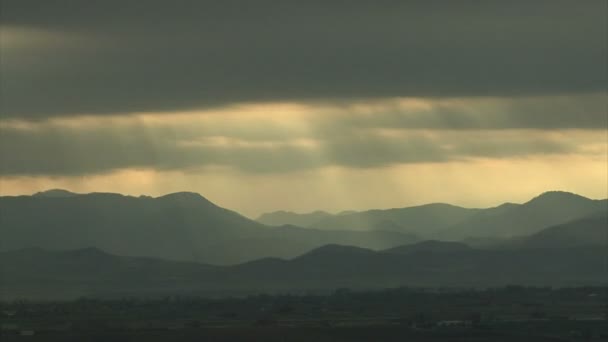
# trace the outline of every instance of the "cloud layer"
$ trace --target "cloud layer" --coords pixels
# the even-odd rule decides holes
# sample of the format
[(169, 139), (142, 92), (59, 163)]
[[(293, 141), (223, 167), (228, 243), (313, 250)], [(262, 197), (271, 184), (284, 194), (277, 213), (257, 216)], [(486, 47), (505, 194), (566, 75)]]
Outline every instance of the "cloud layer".
[(386, 1), (378, 3), (301, 1), (178, 1), (168, 6), (166, 1), (112, 0), (99, 1), (3, 0), (2, 4), (1, 95), (0, 114), (5, 118), (38, 119), (57, 116), (127, 113), (142, 111), (172, 111), (232, 104), (236, 102), (305, 101), (399, 97), (508, 96), (597, 92), (606, 90), (606, 1), (497, 1), (445, 3), (439, 5), (426, 1)]
[(605, 142), (607, 117), (602, 113), (602, 94), (593, 96), (505, 99), (471, 98), (427, 100), (421, 99), (395, 99), (383, 101), (334, 104), (275, 104), (240, 106), (225, 110), (164, 114), (136, 114), (126, 117), (117, 116), (56, 119), (35, 122), (14, 120), (0, 121), (0, 175), (77, 175), (98, 174), (127, 169), (184, 170), (200, 170), (211, 167), (223, 167), (246, 173), (285, 173), (330, 167), (359, 168), (378, 168), (401, 164), (440, 163), (478, 159), (527, 158), (542, 155), (576, 155), (602, 159), (608, 152)]

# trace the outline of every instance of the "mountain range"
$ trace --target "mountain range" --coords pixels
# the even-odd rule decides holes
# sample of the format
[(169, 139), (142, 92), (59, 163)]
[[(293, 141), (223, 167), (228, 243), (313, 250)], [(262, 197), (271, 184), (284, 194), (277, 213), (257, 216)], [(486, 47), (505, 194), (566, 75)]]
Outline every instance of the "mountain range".
[(188, 192), (175, 193), (155, 198), (147, 196), (135, 197), (109, 193), (76, 194), (65, 190), (55, 189), (28, 196), (0, 197), (0, 251), (34, 247), (59, 250), (95, 247), (114, 254), (129, 256), (143, 256), (217, 264), (235, 264), (266, 257), (292, 258), (314, 248), (328, 244), (349, 245), (380, 250), (428, 239), (472, 242), (482, 240), (487, 243), (472, 243), (476, 245), (499, 245), (522, 236), (534, 234), (547, 227), (565, 224), (578, 219), (605, 216), (608, 209), (608, 200), (592, 200), (575, 194), (554, 191), (545, 193), (523, 204), (508, 203), (489, 209), (469, 209), (446, 204), (431, 204), (413, 207), (357, 212), (345, 212), (333, 215), (325, 212), (316, 212), (303, 215), (286, 212), (263, 215), (264, 221), (273, 225), (265, 225), (218, 206), (196, 193)]
[(13, 250), (22, 248), (39, 247), (54, 250), (62, 250), (95, 247), (114, 254), (129, 256), (143, 256), (218, 264), (233, 264), (264, 257), (276, 257), (291, 258), (321, 245), (333, 243), (380, 249), (418, 241), (416, 236), (406, 233), (378, 231), (370, 232), (319, 230), (287, 225), (279, 227), (270, 227), (249, 219), (235, 212), (219, 207), (198, 194), (187, 192), (175, 193), (155, 198), (147, 196), (135, 197), (109, 193), (74, 194), (60, 189), (28, 196), (0, 197), (0, 250)]
[(572, 193), (557, 191), (550, 191), (542, 194), (523, 204), (505, 203), (499, 206), (485, 209), (465, 208), (443, 203), (437, 203), (411, 207), (364, 211), (333, 215), (329, 214), (323, 215), (301, 214), (279, 212), (263, 214), (258, 220), (275, 224), (293, 224), (293, 222), (313, 222), (305, 226), (316, 229), (335, 230), (340, 229), (362, 231), (391, 231), (412, 233), (424, 239), (447, 239), (455, 241), (473, 238), (499, 239), (510, 238), (522, 235), (532, 234), (550, 226), (564, 223), (591, 215), (608, 211), (608, 200), (593, 200)]
[(65, 251), (52, 251), (34, 248), (0, 253), (0, 267), (2, 279), (0, 283), (0, 299), (69, 299), (83, 296), (102, 297), (188, 295), (217, 296), (280, 292), (331, 291), (337, 288), (348, 288), (366, 290), (405, 286), (444, 287), (487, 287), (512, 285), (557, 286), (608, 285), (608, 274), (606, 270), (606, 246), (566, 248), (483, 250), (468, 248), (455, 248), (451, 245), (442, 246), (435, 242), (430, 244), (404, 246), (383, 251), (378, 251), (352, 246), (326, 245), (289, 260), (274, 258), (266, 258), (231, 266), (214, 266), (190, 262), (162, 260), (151, 258), (115, 256), (94, 248)]
[[(608, 215), (605, 213), (597, 213), (597, 214), (547, 228), (529, 236), (523, 237), (515, 238), (507, 242), (506, 246), (510, 248), (568, 248), (601, 246), (608, 247)], [(608, 248), (607, 253), (608, 258)]]
[(322, 220), (334, 216), (326, 211), (316, 211), (302, 214), (286, 211), (277, 211), (275, 212), (263, 214), (255, 220), (266, 225), (273, 226), (292, 225), (304, 227), (309, 227)]
[[(105, 193), (75, 194), (60, 189), (28, 196), (0, 197), (0, 298), (72, 298), (80, 296), (216, 295), (319, 290), (326, 291), (341, 287), (368, 289), (401, 286), (453, 286), (482, 287), (515, 284), (565, 286), (607, 284), (608, 215), (603, 201), (595, 201), (572, 194), (551, 192), (523, 204), (508, 204), (488, 209), (468, 209), (445, 205), (437, 205), (356, 213), (343, 213), (329, 218), (366, 215), (387, 220), (402, 218), (401, 222), (438, 222), (461, 219), (460, 223), (442, 228), (437, 224), (435, 231), (462, 229), (461, 236), (469, 236), (483, 227), (480, 238), (493, 237), (495, 242), (481, 247), (459, 241), (421, 240), (407, 231), (358, 231), (305, 228), (289, 225), (271, 227), (251, 220), (234, 212), (217, 206), (198, 194), (181, 192), (155, 198), (146, 196), (136, 197)], [(543, 228), (536, 228), (547, 222), (558, 222)], [(466, 221), (479, 225), (464, 225)]]

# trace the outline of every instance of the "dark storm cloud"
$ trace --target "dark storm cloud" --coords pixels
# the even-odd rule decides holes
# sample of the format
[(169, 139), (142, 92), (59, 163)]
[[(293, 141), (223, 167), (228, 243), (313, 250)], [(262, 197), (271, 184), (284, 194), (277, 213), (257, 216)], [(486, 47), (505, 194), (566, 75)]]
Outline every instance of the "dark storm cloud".
[(63, 115), (124, 113), (138, 111), (165, 111), (252, 101), (342, 99), (411, 96), (433, 97), (486, 95), (511, 96), (602, 91), (606, 89), (606, 1), (462, 1), (454, 2), (412, 1), (334, 2), (322, 1), (174, 1), (106, 0), (102, 1), (2, 0), (3, 36), (19, 42), (5, 43), (1, 51), (1, 113), (3, 117), (36, 119)]

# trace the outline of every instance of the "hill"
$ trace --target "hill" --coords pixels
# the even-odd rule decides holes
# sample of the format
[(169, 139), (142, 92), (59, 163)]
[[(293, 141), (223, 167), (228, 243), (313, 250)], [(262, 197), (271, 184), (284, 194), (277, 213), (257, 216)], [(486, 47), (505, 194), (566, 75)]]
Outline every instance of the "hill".
[(8, 252), (0, 252), (0, 271), (2, 275), (2, 281), (0, 285), (0, 298), (21, 298), (44, 299), (76, 298), (82, 296), (109, 295), (123, 293), (137, 294), (144, 297), (149, 294), (189, 292), (202, 288), (203, 284), (213, 280), (213, 266), (194, 263), (169, 261), (157, 259), (136, 257), (122, 257), (109, 254), (95, 248), (88, 248), (65, 251), (51, 251), (38, 248), (29, 248), (21, 250)]
[(349, 213), (328, 217), (312, 225), (313, 228), (330, 230), (333, 229), (342, 229), (362, 231), (378, 230), (382, 230), (412, 233), (424, 237), (429, 237), (434, 236), (436, 231), (450, 225), (461, 222), (479, 211), (479, 209), (471, 209), (440, 203), (423, 205), (411, 207), (380, 210), (379, 209), (360, 212)]
[(387, 253), (402, 254), (407, 254), (421, 252), (446, 253), (461, 252), (465, 251), (469, 251), (472, 249), (467, 244), (460, 242), (449, 242), (433, 240), (429, 240), (409, 245), (399, 246), (390, 248), (383, 251)]
[(35, 194), (31, 196), (40, 197), (68, 197), (77, 196), (78, 194), (65, 190), (61, 189), (51, 189), (44, 191), (35, 193)]
[(541, 286), (565, 286), (604, 285), (608, 283), (608, 276), (605, 272), (605, 247), (501, 250), (479, 250), (469, 249), (447, 253), (420, 251), (406, 254), (383, 252), (349, 246), (327, 245), (313, 250), (290, 260), (267, 258), (232, 266), (210, 266), (190, 262), (170, 261), (148, 258), (115, 256), (92, 248), (69, 251), (53, 251), (38, 249), (29, 249), (0, 253), (0, 268), (3, 280), (0, 284), (0, 297), (7, 299), (23, 298), (40, 299), (74, 298), (81, 296), (108, 296), (227, 295), (280, 292), (284, 293), (314, 290), (329, 291), (344, 287), (355, 289), (376, 289), (405, 286), (447, 287), (489, 287), (513, 284)]
[(438, 203), (412, 207), (365, 211), (329, 216), (310, 226), (319, 229), (342, 229), (362, 231), (370, 231), (379, 230), (411, 233), (425, 239), (448, 240), (486, 240), (490, 241), (532, 234), (551, 226), (561, 224), (599, 212), (608, 212), (608, 200), (593, 200), (572, 193), (557, 191), (551, 191), (540, 195), (523, 204), (505, 203), (496, 207), (484, 209), (473, 209)]
[(588, 246), (603, 246), (608, 247), (608, 215), (605, 213), (599, 213), (587, 217), (544, 229), (530, 236), (515, 239), (509, 244), (514, 247), (527, 248), (562, 248)]
[(436, 203), (404, 208), (378, 209), (359, 212), (345, 212), (337, 215), (325, 214), (317, 216), (313, 219), (307, 220), (310, 216), (291, 213), (271, 216), (278, 222), (297, 221), (303, 223), (314, 222), (308, 227), (324, 230), (387, 231), (410, 233), (425, 239), (447, 240), (490, 241), (531, 234), (551, 226), (568, 222), (598, 212), (608, 212), (608, 200), (593, 200), (572, 193), (557, 191), (551, 191), (540, 195), (523, 204), (505, 203), (496, 207), (483, 209), (465, 208), (443, 203)]
[(307, 227), (313, 225), (318, 222), (333, 215), (323, 211), (313, 211), (315, 212), (301, 214), (287, 211), (275, 211), (277, 212), (265, 213), (255, 220), (261, 223), (272, 226), (293, 225), (303, 227)]
[(598, 213), (608, 213), (608, 200), (593, 200), (572, 193), (556, 191), (544, 193), (521, 205), (509, 205), (481, 211), (461, 222), (447, 227), (439, 233), (445, 239), (461, 240), (467, 238), (509, 238), (533, 234), (545, 228), (565, 223)]
[(155, 198), (145, 196), (137, 197), (108, 193), (74, 194), (67, 196), (32, 196), (0, 197), (0, 250), (39, 247), (51, 249), (76, 249), (86, 247), (96, 247), (114, 254), (129, 256), (146, 256), (167, 259), (196, 261), (215, 264), (233, 264), (265, 257), (279, 257), (290, 258), (313, 248), (330, 243), (348, 244), (371, 248), (384, 248), (417, 241), (415, 236), (391, 232), (370, 232), (324, 231), (300, 228), (295, 226), (269, 227), (244, 217), (235, 212), (217, 206), (199, 194), (188, 192), (179, 192)]

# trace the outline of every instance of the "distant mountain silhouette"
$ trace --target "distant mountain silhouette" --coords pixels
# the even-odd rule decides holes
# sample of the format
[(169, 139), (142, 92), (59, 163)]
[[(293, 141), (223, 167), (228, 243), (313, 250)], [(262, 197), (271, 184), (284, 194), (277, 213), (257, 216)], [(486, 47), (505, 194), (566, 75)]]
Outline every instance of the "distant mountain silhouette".
[[(416, 241), (416, 236), (391, 232), (320, 231), (290, 226), (272, 228), (251, 220), (232, 211), (217, 206), (199, 194), (188, 192), (181, 192), (158, 197), (136, 197), (107, 193), (75, 194), (68, 196), (28, 196), (0, 197), (0, 250), (7, 250), (32, 247), (42, 247), (52, 249), (74, 249), (92, 246), (120, 255), (160, 257), (167, 259), (200, 261), (215, 264), (230, 264), (266, 257), (292, 257), (319, 246), (330, 243), (346, 244), (372, 248), (384, 248)], [(62, 191), (52, 190), (56, 194)]]
[(318, 229), (369, 231), (390, 231), (411, 233), (425, 239), (451, 240), (490, 241), (535, 233), (547, 227), (584, 217), (595, 212), (608, 212), (608, 200), (592, 200), (572, 193), (557, 191), (551, 191), (540, 195), (524, 204), (506, 203), (496, 207), (484, 209), (476, 209), (464, 208), (447, 204), (437, 203), (411, 207), (346, 213), (338, 215), (331, 215), (309, 226)]
[(315, 290), (331, 290), (342, 287), (357, 289), (374, 289), (403, 286), (457, 286), (476, 287), (503, 286), (511, 284), (546, 286), (565, 286), (598, 285), (608, 283), (608, 275), (605, 271), (605, 247), (493, 250), (464, 249), (447, 253), (425, 250), (412, 253), (377, 252), (372, 250), (348, 246), (330, 245), (317, 248), (291, 260), (266, 258), (233, 266), (210, 266), (191, 262), (169, 261), (150, 258), (114, 256), (94, 248), (66, 251), (50, 251), (37, 248), (0, 253), (0, 268), (2, 275), (0, 286), (0, 299), (26, 298), (41, 299), (75, 298), (82, 296), (141, 296), (242, 294)]
[(365, 258), (377, 254), (374, 250), (359, 247), (334, 244), (329, 244), (314, 249), (295, 258), (296, 261), (309, 260), (319, 260), (335, 262), (337, 258), (345, 258), (347, 262), (353, 262), (352, 258), (361, 257)]
[(360, 212), (349, 213), (328, 217), (310, 226), (319, 229), (339, 229), (363, 231), (378, 230), (385, 230), (401, 232), (407, 232), (426, 237), (433, 236), (436, 230), (445, 228), (445, 227), (462, 221), (470, 217), (479, 211), (479, 209), (469, 209), (441, 203), (430, 204), (412, 207), (379, 210), (379, 209)]
[(497, 245), (497, 241), (530, 235), (549, 227), (571, 222), (598, 213), (606, 213), (608, 202), (604, 200), (593, 200), (566, 192), (547, 192), (523, 204), (508, 203), (490, 209), (470, 209), (444, 204), (432, 204), (414, 207), (349, 213), (326, 216), (311, 227), (304, 228), (292, 225), (270, 227), (218, 206), (197, 193), (181, 192), (154, 198), (146, 196), (135, 197), (109, 193), (76, 194), (56, 189), (31, 196), (12, 196), (0, 197), (0, 250), (39, 247), (58, 250), (75, 249), (92, 246), (114, 254), (129, 256), (146, 256), (166, 259), (195, 261), (213, 264), (235, 264), (267, 257), (291, 258), (323, 245), (332, 244), (348, 245), (379, 250), (413, 243), (425, 239), (460, 241), (486, 241), (486, 245)]
[(428, 240), (413, 244), (395, 247), (384, 250), (384, 252), (398, 254), (407, 254), (419, 252), (447, 253), (469, 251), (472, 249), (467, 244), (460, 242), (449, 242), (433, 240)]
[(55, 298), (59, 299), (102, 294), (127, 293), (144, 296), (148, 294), (171, 293), (193, 291), (201, 286), (201, 280), (212, 281), (214, 267), (195, 263), (167, 261), (158, 259), (130, 257), (121, 257), (109, 254), (95, 248), (89, 248), (65, 251), (50, 251), (38, 248), (31, 248), (22, 250), (0, 253), (0, 269), (2, 273), (2, 280), (0, 284), (0, 298)]
[(275, 211), (277, 212), (265, 213), (255, 220), (261, 223), (272, 226), (293, 225), (303, 227), (307, 227), (312, 225), (318, 222), (323, 219), (333, 216), (327, 212), (321, 211), (316, 211), (308, 213), (300, 214), (292, 212), (284, 211)]
[(608, 216), (604, 211), (593, 215), (566, 223), (546, 228), (530, 236), (515, 239), (509, 244), (514, 247), (537, 248), (562, 248), (588, 246), (603, 246), (608, 249)]
[(521, 205), (515, 205), (511, 204), (490, 209), (483, 210), (461, 222), (446, 228), (438, 233), (445, 239), (453, 239), (458, 240), (473, 237), (506, 238), (532, 234), (548, 227), (564, 223), (591, 215), (598, 212), (608, 212), (608, 200), (592, 200), (572, 193), (556, 191), (552, 191), (543, 194)]
[(79, 195), (77, 194), (66, 190), (60, 189), (51, 189), (44, 191), (35, 193), (35, 194), (31, 196), (40, 197), (71, 197)]

